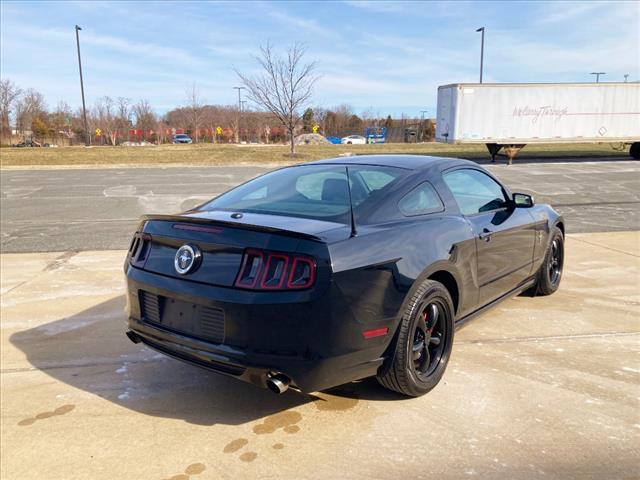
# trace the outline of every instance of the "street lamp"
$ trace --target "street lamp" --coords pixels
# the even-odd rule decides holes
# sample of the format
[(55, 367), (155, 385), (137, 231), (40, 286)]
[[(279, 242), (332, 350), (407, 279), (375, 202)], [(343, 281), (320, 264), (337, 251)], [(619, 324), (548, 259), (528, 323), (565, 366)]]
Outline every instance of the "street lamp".
[(596, 83), (599, 83), (599, 79), (600, 75), (604, 75), (607, 73), (605, 72), (592, 72), (589, 74), (597, 76), (596, 77)]
[(79, 69), (81, 89), (82, 102), (83, 112), (83, 117), (85, 136), (85, 146), (90, 146), (90, 140), (87, 123), (85, 99), (83, 81), (83, 75), (82, 70), (80, 49), (79, 40), (79, 31), (83, 29), (79, 25), (75, 25), (75, 29), (77, 44), (77, 50)]
[(424, 125), (425, 115), (427, 112), (427, 110), (420, 110), (421, 114), (420, 133), (420, 141), (423, 141), (424, 133)]
[(480, 82), (482, 85), (483, 79), (483, 61), (484, 49), (484, 45), (485, 27), (481, 27), (476, 30), (476, 32), (481, 32), (481, 43), (480, 64)]
[(627, 83), (628, 81), (629, 74), (624, 74), (624, 83)]
[(241, 96), (241, 90), (245, 89), (245, 87), (241, 86), (237, 87), (232, 87), (237, 90), (238, 90), (238, 114), (237, 118), (236, 139), (236, 143), (240, 142), (239, 132), (240, 126), (240, 121), (242, 105)]

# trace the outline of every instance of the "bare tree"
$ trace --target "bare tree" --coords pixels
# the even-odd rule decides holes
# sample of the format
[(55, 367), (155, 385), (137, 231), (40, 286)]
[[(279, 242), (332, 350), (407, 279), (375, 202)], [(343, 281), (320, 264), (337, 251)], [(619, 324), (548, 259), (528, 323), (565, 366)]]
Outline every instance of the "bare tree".
[(117, 129), (123, 133), (132, 127), (131, 116), (132, 114), (131, 99), (123, 97), (118, 97), (116, 102), (117, 116)]
[(202, 125), (204, 114), (204, 103), (200, 95), (199, 90), (195, 84), (193, 84), (190, 89), (187, 90), (186, 95), (186, 105), (184, 111), (187, 117), (187, 124), (193, 128), (194, 140), (197, 144), (198, 140), (199, 129)]
[(246, 87), (249, 99), (272, 113), (285, 127), (289, 135), (291, 155), (295, 154), (294, 133), (300, 122), (300, 110), (306, 106), (312, 95), (314, 85), (318, 78), (314, 73), (318, 62), (302, 63), (306, 48), (298, 42), (288, 49), (284, 57), (278, 56), (268, 42), (265, 46), (261, 46), (259, 55), (255, 57), (262, 69), (262, 74), (255, 76), (247, 76), (235, 70), (242, 83)]
[(142, 130), (146, 132), (155, 128), (156, 124), (156, 117), (148, 100), (143, 99), (137, 102), (133, 107), (133, 112), (136, 119), (136, 128)]
[(107, 141), (112, 145), (116, 145), (118, 130), (117, 112), (116, 105), (113, 99), (108, 96), (104, 96), (96, 101), (94, 109), (94, 115), (99, 126), (103, 130), (106, 135)]
[(65, 101), (60, 101), (57, 105), (55, 110), (49, 114), (49, 124), (52, 130), (53, 136), (56, 140), (61, 136), (67, 139), (71, 139), (71, 123), (72, 111), (69, 105)]
[(17, 130), (23, 133), (27, 130), (32, 130), (32, 127), (34, 120), (42, 120), (46, 115), (46, 111), (47, 109), (44, 97), (41, 93), (31, 88), (26, 90), (20, 99), (15, 105), (16, 115), (16, 124)]
[(11, 137), (10, 117), (14, 104), (22, 92), (20, 88), (9, 79), (0, 80), (0, 138)]

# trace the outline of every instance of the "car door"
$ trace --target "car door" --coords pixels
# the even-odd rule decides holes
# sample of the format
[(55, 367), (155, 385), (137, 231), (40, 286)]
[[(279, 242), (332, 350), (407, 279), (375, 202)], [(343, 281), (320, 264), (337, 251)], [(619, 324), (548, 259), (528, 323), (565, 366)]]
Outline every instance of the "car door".
[(471, 225), (475, 235), (477, 262), (477, 277), (480, 304), (486, 304), (515, 288), (531, 275), (535, 237), (534, 219), (527, 209), (517, 208), (509, 201), (505, 190), (500, 183), (481, 170), (472, 168), (461, 168), (444, 172), (443, 178), (456, 201), (462, 213)]

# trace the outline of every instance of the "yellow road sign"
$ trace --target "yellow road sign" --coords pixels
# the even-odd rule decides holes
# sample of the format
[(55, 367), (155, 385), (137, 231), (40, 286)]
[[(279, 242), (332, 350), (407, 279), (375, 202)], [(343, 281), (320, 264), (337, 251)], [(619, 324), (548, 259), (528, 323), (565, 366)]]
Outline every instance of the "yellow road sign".
[(102, 130), (100, 128), (96, 128), (95, 133), (96, 136), (101, 136), (102, 134)]

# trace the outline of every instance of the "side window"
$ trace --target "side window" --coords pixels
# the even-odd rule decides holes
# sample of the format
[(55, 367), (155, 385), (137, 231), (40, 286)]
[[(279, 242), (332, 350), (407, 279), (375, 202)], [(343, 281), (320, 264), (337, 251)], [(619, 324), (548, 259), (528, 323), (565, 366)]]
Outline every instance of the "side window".
[(419, 185), (409, 192), (399, 201), (398, 206), (401, 212), (406, 216), (418, 215), (443, 211), (444, 207), (440, 199), (433, 186), (430, 183), (426, 182)]
[(506, 206), (506, 200), (502, 187), (489, 176), (477, 170), (471, 169), (461, 169), (444, 174), (443, 179), (451, 191), (461, 211), (465, 215), (471, 215), (503, 208)]

